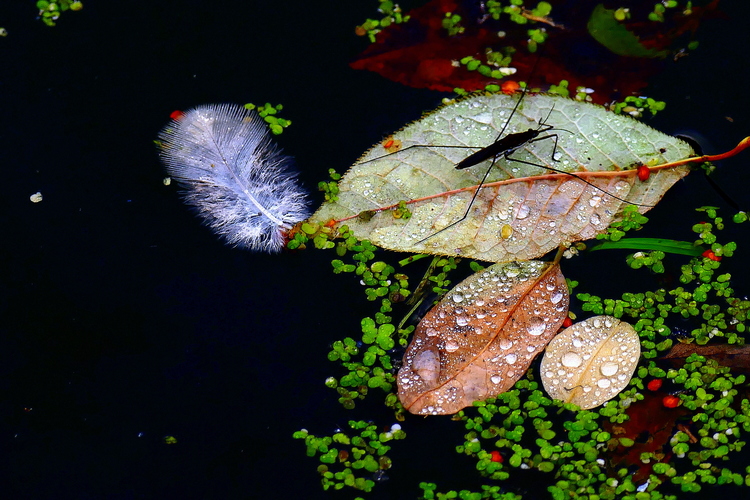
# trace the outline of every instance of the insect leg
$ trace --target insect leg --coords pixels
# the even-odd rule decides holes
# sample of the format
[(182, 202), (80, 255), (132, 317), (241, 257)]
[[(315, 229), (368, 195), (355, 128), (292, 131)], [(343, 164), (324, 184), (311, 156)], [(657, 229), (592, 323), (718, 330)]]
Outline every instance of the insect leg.
[(461, 222), (467, 218), (472, 206), (491, 171), (495, 164), (497, 157), (494, 157), (490, 165), (483, 176), (470, 201), (465, 212), (461, 218), (444, 227), (436, 232), (428, 236), (417, 242), (418, 245), (429, 239)]
[[(637, 206), (654, 207), (655, 205), (640, 204), (634, 203), (610, 193), (604, 189), (571, 172), (566, 172), (562, 170), (556, 169), (547, 165), (539, 164), (511, 157), (510, 155), (516, 151), (511, 151), (504, 155), (507, 160), (515, 161), (521, 163), (542, 168), (573, 177), (601, 192), (608, 196), (627, 204), (632, 204)], [(542, 139), (552, 137), (552, 135), (539, 138)]]
[[(549, 135), (538, 137), (528, 141), (528, 143), (532, 143), (538, 141), (554, 137), (554, 142), (553, 151), (551, 156), (551, 160), (557, 162), (561, 161), (554, 158), (557, 152), (558, 142), (559, 137), (558, 134), (549, 134)], [(512, 150), (508, 155), (513, 152)]]

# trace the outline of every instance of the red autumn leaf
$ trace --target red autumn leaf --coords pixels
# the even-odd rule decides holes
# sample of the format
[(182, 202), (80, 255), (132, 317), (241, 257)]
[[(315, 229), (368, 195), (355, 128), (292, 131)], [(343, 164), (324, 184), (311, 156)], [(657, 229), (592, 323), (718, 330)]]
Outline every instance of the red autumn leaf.
[[(655, 462), (643, 463), (640, 458), (641, 453), (650, 452), (662, 457), (662, 461), (666, 462), (671, 451), (666, 445), (673, 434), (678, 420), (690, 412), (681, 406), (674, 408), (665, 408), (663, 404), (664, 392), (659, 392), (644, 394), (644, 399), (634, 403), (625, 411), (630, 419), (620, 425), (605, 421), (604, 427), (615, 439), (610, 440), (609, 447), (611, 452), (609, 456), (610, 464), (614, 468), (634, 466), (638, 467), (632, 478), (634, 483), (639, 484), (646, 480), (652, 472), (652, 467)], [(634, 441), (633, 446), (624, 446), (618, 440), (624, 438)]]
[[(469, 55), (482, 62), (488, 49), (497, 53), (515, 51), (511, 65), (518, 70), (513, 79), (544, 81), (548, 84), (556, 84), (566, 79), (571, 90), (581, 87), (595, 88), (598, 92), (592, 95), (594, 102), (603, 103), (640, 92), (647, 84), (648, 78), (663, 69), (663, 60), (616, 55), (595, 40), (588, 31), (587, 24), (598, 1), (568, 2), (551, 0), (552, 18), (539, 18), (526, 11), (522, 14), (531, 22), (522, 25), (512, 22), (505, 13), (496, 21), (479, 7), (479, 3), (466, 0), (433, 0), (423, 6), (409, 11), (410, 20), (402, 24), (392, 24), (378, 34), (376, 42), (369, 47), (350, 65), (355, 69), (366, 69), (408, 86), (450, 92), (456, 87), (471, 91), (483, 89), (487, 84), (498, 82), (496, 78), (468, 70), (458, 62)], [(631, 19), (620, 23), (645, 52), (660, 53), (682, 47), (687, 41), (680, 37), (687, 33), (694, 33), (702, 20), (714, 12), (717, 0), (703, 8), (693, 6), (691, 15), (684, 15), (682, 11), (666, 15), (663, 22), (635, 20), (647, 19), (654, 2), (645, 2), (630, 7)], [(529, 38), (528, 29), (544, 28), (548, 38), (539, 54), (530, 54), (526, 47)], [(447, 13), (461, 17), (462, 33), (451, 36), (442, 25)], [(530, 69), (536, 65), (535, 76)], [(504, 37), (498, 37), (498, 32), (504, 32)]]

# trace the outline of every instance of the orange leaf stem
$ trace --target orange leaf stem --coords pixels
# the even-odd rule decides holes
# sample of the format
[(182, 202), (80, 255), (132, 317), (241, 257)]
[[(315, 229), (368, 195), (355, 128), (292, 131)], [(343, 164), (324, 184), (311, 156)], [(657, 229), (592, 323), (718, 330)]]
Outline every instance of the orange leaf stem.
[[(508, 179), (500, 181), (486, 183), (482, 185), (476, 185), (464, 187), (406, 201), (406, 205), (436, 198), (448, 196), (463, 192), (476, 190), (481, 187), (493, 187), (521, 182), (534, 182), (544, 180), (554, 180), (566, 177), (578, 177), (582, 178), (593, 177), (597, 178), (614, 177), (624, 177), (637, 175), (638, 169), (630, 169), (614, 171), (583, 171), (567, 173), (558, 172), (542, 175)], [(650, 171), (662, 170), (692, 163), (698, 163), (719, 161), (733, 156), (750, 147), (750, 135), (739, 142), (736, 147), (729, 151), (718, 155), (705, 155), (697, 157), (693, 157), (652, 167), (648, 167)], [(400, 203), (372, 209), (373, 213), (389, 210), (399, 207)], [(357, 214), (334, 221), (338, 223), (356, 218), (360, 214)]]

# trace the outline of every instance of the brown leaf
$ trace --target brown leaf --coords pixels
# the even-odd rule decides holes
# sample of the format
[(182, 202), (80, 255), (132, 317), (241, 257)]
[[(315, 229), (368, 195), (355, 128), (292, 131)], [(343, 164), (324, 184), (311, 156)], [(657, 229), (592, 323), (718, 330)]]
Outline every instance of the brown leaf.
[(733, 371), (746, 373), (750, 372), (750, 346), (746, 345), (739, 346), (726, 344), (706, 345), (699, 345), (692, 343), (686, 343), (678, 342), (672, 348), (662, 359), (668, 360), (677, 366), (681, 366), (684, 362), (684, 359), (695, 353), (704, 357), (716, 360), (720, 365), (730, 367)]
[(567, 285), (558, 265), (539, 261), (499, 263), (471, 276), (456, 286), (422, 319), (404, 356), (404, 363), (398, 374), (399, 399), (407, 410), (416, 414), (452, 414), (473, 403), (506, 391), (525, 373), (535, 356), (542, 351), (558, 330), (567, 314), (569, 299)]

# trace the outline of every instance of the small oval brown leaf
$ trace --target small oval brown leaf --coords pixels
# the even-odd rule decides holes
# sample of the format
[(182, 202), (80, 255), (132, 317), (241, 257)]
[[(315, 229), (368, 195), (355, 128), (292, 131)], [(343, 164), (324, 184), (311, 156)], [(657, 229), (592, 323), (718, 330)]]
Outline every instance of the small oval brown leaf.
[(610, 316), (596, 316), (575, 324), (563, 331), (548, 344), (540, 368), (542, 382), (546, 391), (552, 398), (576, 404), (582, 409), (590, 409), (607, 402), (625, 388), (631, 379), (640, 356), (640, 342), (638, 334), (630, 324)]
[(557, 332), (567, 314), (569, 299), (567, 285), (558, 265), (539, 261), (498, 263), (467, 278), (448, 293), (420, 322), (404, 357), (404, 363), (397, 376), (400, 400), (407, 410), (416, 414), (452, 414), (476, 401), (507, 391), (526, 371), (531, 362)]

